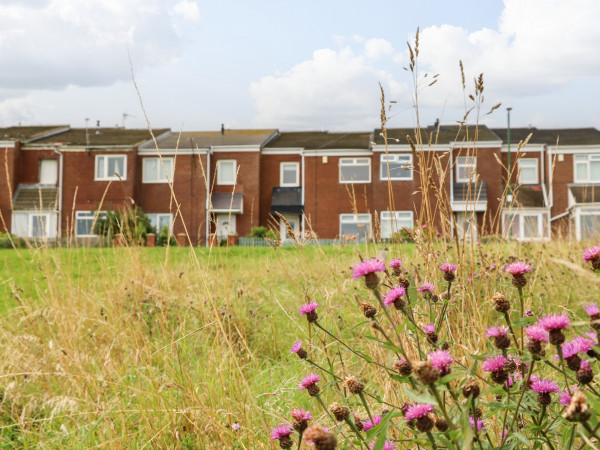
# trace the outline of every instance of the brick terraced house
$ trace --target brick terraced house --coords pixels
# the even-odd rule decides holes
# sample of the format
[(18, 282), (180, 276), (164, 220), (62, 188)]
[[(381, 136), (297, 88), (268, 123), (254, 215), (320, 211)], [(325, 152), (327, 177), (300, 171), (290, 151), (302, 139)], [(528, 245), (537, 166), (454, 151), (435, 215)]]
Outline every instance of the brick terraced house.
[[(0, 230), (30, 238), (56, 239), (69, 236), (85, 240), (93, 237), (92, 222), (102, 210), (138, 205), (158, 230), (168, 226), (173, 234), (189, 237), (190, 245), (201, 245), (232, 235), (246, 236), (254, 226), (265, 225), (277, 230), (282, 240), (288, 239), (287, 226), (300, 235), (310, 230), (323, 240), (345, 236), (388, 239), (399, 230), (424, 225), (433, 230), (473, 241), (494, 233), (518, 240), (545, 240), (555, 236), (589, 239), (600, 234), (600, 131), (593, 129), (556, 129), (512, 128), (510, 148), (506, 130), (484, 127), (432, 126), (420, 130), (397, 128), (367, 132), (281, 132), (275, 129), (177, 133), (166, 130), (154, 130), (154, 140), (148, 131), (117, 128), (73, 129), (68, 126), (16, 127), (0, 129)], [(422, 181), (420, 167), (429, 167)], [(519, 144), (532, 134), (527, 144), (519, 148)]]

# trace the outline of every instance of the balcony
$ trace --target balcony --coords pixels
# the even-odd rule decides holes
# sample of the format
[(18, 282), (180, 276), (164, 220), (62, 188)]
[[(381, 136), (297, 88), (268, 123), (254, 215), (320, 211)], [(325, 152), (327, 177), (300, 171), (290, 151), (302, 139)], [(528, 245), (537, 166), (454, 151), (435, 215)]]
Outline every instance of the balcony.
[(464, 212), (468, 211), (479, 212), (484, 212), (487, 208), (487, 186), (485, 182), (479, 182), (475, 183), (452, 183), (453, 195), (451, 203), (452, 212)]
[(278, 213), (283, 215), (286, 214), (303, 214), (304, 206), (302, 202), (302, 187), (273, 187), (272, 195), (271, 210), (270, 209), (271, 214)]

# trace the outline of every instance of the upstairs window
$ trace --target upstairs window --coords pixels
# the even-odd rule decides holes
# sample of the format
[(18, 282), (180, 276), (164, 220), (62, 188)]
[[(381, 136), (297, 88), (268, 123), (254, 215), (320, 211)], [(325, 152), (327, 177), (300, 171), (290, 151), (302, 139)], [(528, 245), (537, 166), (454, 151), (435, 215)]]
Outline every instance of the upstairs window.
[(476, 173), (476, 156), (458, 156), (456, 162), (456, 182), (461, 183), (466, 183), (471, 182), (474, 180)]
[(339, 183), (371, 183), (371, 169), (370, 158), (340, 158), (339, 163)]
[(518, 180), (520, 184), (538, 184), (538, 158), (523, 158), (518, 160), (519, 176)]
[(299, 163), (293, 162), (282, 162), (280, 165), (280, 186), (285, 187), (295, 187), (299, 186)]
[(127, 160), (126, 155), (97, 155), (95, 163), (95, 180), (103, 181), (114, 180), (126, 180)]
[(142, 178), (144, 183), (165, 183), (173, 180), (174, 170), (174, 158), (162, 158), (162, 163), (160, 158), (156, 157), (151, 158), (143, 158), (143, 174)]
[[(412, 171), (412, 155), (408, 154), (382, 154), (380, 158), (380, 178), (382, 181), (393, 180), (412, 180), (413, 176)], [(388, 167), (389, 169), (389, 179), (388, 176)]]
[(576, 183), (600, 183), (600, 155), (576, 155), (574, 158), (574, 178)]
[(219, 160), (217, 163), (217, 184), (222, 185), (236, 185), (236, 160)]

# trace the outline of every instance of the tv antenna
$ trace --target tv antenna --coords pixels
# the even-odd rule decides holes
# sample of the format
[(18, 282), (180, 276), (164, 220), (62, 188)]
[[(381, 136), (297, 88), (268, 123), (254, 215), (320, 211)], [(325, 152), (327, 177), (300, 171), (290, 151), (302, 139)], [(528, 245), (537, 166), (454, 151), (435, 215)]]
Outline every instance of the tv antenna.
[(126, 119), (132, 117), (130, 118), (135, 118), (136, 116), (129, 114), (126, 112), (125, 111), (122, 115), (122, 128), (125, 128), (125, 121)]

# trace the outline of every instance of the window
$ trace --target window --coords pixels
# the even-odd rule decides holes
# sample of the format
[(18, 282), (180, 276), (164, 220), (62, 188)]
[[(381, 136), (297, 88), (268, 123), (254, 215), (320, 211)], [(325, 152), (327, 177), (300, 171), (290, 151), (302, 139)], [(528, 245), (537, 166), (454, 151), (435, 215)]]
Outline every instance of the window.
[(165, 183), (170, 180), (173, 181), (174, 167), (174, 158), (162, 158), (162, 163), (160, 158), (143, 158), (143, 183)]
[(76, 236), (81, 237), (88, 237), (97, 235), (93, 230), (94, 222), (96, 222), (98, 218), (106, 218), (106, 213), (102, 211), (101, 212), (93, 211), (76, 211), (75, 221), (76, 219), (75, 228)]
[(299, 186), (299, 163), (293, 162), (282, 162), (280, 165), (280, 186), (284, 186), (295, 187)]
[(473, 212), (456, 212), (456, 221), (457, 233), (458, 239), (463, 240), (467, 242), (476, 242), (478, 234), (477, 218), (477, 214)]
[(384, 181), (388, 181), (388, 166), (389, 168), (389, 180), (412, 180), (412, 155), (408, 154), (382, 154), (380, 158), (380, 179)]
[(126, 174), (127, 164), (126, 155), (97, 155), (96, 160), (95, 179), (100, 181), (126, 179)]
[(518, 161), (519, 176), (518, 180), (520, 184), (538, 184), (538, 158), (523, 158)]
[(600, 236), (600, 209), (596, 208), (587, 208), (585, 209), (579, 209), (578, 213), (579, 215), (579, 221), (578, 240), (597, 240)]
[(169, 213), (148, 213), (146, 214), (150, 221), (150, 224), (155, 228), (156, 233), (160, 233), (166, 226), (168, 228), (170, 233), (172, 230), (172, 215)]
[(476, 173), (476, 156), (458, 156), (456, 162), (456, 182), (460, 183), (464, 183), (472, 181), (471, 178), (475, 177)]
[(370, 158), (340, 158), (339, 163), (340, 172), (339, 175), (339, 183), (370, 183), (371, 181)]
[(371, 214), (340, 214), (340, 236), (355, 236), (361, 239), (365, 239), (371, 236)]
[(575, 171), (574, 178), (576, 183), (600, 183), (600, 155), (575, 155), (574, 160)]
[(522, 241), (541, 240), (548, 237), (547, 217), (547, 213), (542, 211), (538, 212), (534, 211), (525, 212), (512, 212), (504, 215), (503, 231), (505, 237)]
[(12, 219), (12, 232), (19, 237), (26, 238), (55, 238), (56, 236), (57, 215), (54, 213), (27, 212), (19, 211), (13, 214)]
[(397, 211), (393, 212), (387, 211), (381, 211), (380, 216), (380, 230), (382, 239), (390, 239), (394, 233), (398, 233), (404, 228), (412, 229), (414, 225), (413, 220), (413, 211)]
[(236, 160), (221, 160), (217, 162), (217, 184), (224, 185), (236, 185)]

